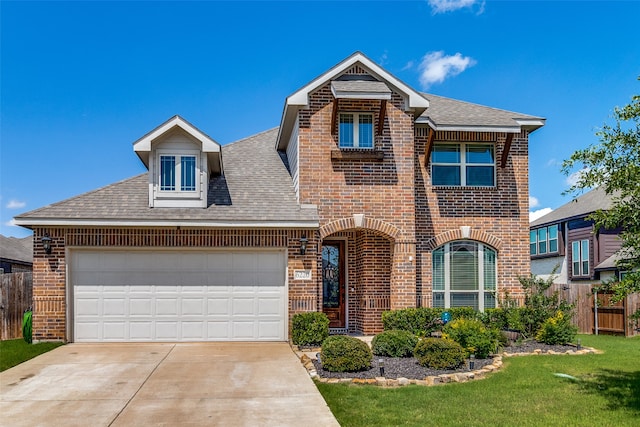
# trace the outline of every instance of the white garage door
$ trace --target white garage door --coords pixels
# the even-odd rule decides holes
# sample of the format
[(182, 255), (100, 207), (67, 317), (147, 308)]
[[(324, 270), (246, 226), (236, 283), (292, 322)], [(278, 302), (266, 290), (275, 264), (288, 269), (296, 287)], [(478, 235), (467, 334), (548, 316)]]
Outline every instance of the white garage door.
[(72, 250), (70, 272), (73, 299), (73, 336), (75, 342), (168, 341), (278, 341), (286, 339), (286, 314), (285, 255), (281, 250), (213, 252), (209, 251), (104, 251)]

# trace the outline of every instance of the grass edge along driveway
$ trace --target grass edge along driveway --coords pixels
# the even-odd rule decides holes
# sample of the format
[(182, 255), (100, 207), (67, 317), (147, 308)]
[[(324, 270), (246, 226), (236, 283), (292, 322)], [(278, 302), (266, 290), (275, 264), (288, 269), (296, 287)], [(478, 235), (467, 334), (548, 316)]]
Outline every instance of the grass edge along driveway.
[(42, 354), (52, 350), (63, 344), (60, 342), (46, 342), (34, 344), (30, 344), (21, 339), (15, 339), (9, 340), (0, 341), (0, 372), (4, 371), (8, 369)]
[[(547, 426), (551, 425), (574, 426), (637, 426), (640, 418), (640, 337), (630, 338), (606, 336), (580, 335), (584, 345), (600, 349), (604, 354), (574, 355), (535, 355), (503, 359), (504, 365), (502, 369), (482, 380), (431, 387), (413, 386), (390, 388), (357, 385), (316, 383), (326, 402), (342, 426), (400, 425), (407, 426), (441, 425), (452, 426), (513, 426)], [(555, 373), (568, 374), (578, 379), (573, 380), (556, 376)]]

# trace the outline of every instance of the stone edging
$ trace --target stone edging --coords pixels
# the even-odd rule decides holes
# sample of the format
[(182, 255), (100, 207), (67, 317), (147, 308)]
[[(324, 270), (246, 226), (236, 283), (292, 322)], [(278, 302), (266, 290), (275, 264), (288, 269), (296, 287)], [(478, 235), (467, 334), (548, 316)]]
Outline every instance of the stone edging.
[(593, 353), (601, 353), (600, 351), (586, 347), (580, 350), (567, 350), (566, 352), (544, 351), (537, 349), (530, 353), (504, 353), (494, 356), (492, 363), (477, 370), (432, 376), (428, 376), (421, 380), (404, 378), (391, 379), (383, 377), (370, 378), (366, 379), (362, 378), (323, 378), (319, 376), (313, 363), (313, 359), (303, 352), (299, 351), (292, 347), (292, 348), (309, 374), (311, 378), (319, 382), (332, 384), (341, 383), (374, 385), (384, 387), (394, 387), (410, 385), (431, 386), (450, 383), (461, 383), (485, 378), (487, 374), (500, 370), (503, 366), (502, 357), (509, 357), (535, 355), (579, 355)]

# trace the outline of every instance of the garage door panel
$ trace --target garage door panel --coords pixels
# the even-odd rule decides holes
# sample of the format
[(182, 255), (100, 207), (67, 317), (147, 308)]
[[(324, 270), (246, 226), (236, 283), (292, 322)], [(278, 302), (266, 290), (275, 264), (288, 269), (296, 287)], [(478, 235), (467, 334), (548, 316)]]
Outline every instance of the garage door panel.
[(284, 251), (234, 251), (226, 252), (184, 251), (94, 251), (76, 250), (71, 253), (71, 280), (73, 288), (74, 341), (171, 341), (286, 340), (286, 309), (285, 262)]

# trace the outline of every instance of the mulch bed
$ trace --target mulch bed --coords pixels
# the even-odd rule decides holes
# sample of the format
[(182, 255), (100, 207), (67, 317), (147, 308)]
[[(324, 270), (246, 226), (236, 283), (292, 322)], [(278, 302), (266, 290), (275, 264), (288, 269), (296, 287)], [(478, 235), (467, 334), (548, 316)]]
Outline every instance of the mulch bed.
[[(406, 358), (402, 358), (382, 357), (373, 355), (372, 367), (368, 370), (357, 372), (331, 372), (324, 370), (317, 360), (312, 361), (320, 378), (351, 378), (372, 379), (383, 376), (389, 379), (407, 378), (410, 379), (420, 379), (430, 376), (466, 372), (470, 372), (468, 362), (457, 370), (440, 370), (430, 369), (419, 365), (416, 359), (412, 357)], [(534, 341), (527, 341), (520, 343), (511, 345), (503, 348), (502, 352), (511, 353), (532, 353), (538, 349), (545, 353), (551, 350), (558, 353), (563, 353), (569, 350), (576, 350), (575, 346), (565, 345), (549, 345), (538, 343)], [(473, 370), (481, 369), (482, 367), (493, 363), (493, 358), (475, 359)], [(384, 366), (384, 375), (380, 375), (379, 360), (383, 360)]]

